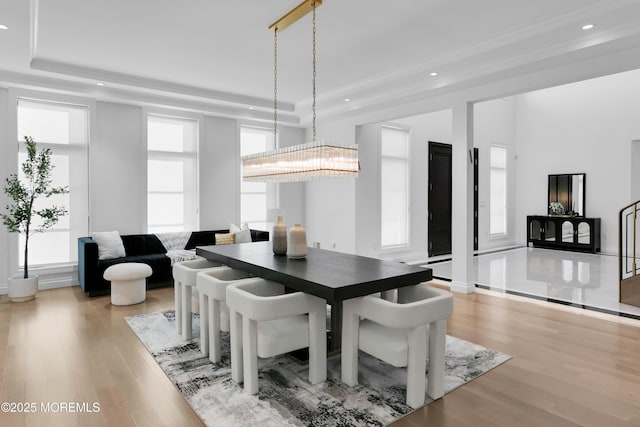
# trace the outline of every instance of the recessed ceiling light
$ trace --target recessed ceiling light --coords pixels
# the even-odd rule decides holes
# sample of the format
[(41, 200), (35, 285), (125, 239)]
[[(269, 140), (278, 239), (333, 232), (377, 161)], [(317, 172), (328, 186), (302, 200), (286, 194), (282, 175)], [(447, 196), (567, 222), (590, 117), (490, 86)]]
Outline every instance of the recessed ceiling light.
[(584, 30), (589, 30), (594, 28), (596, 26), (593, 24), (585, 24), (587, 25), (583, 25), (582, 28)]
[(104, 83), (100, 82), (96, 83), (97, 86), (104, 86)]
[(6, 30), (9, 28), (5, 25), (0, 24), (0, 30)]
[(352, 100), (349, 98), (344, 98), (345, 103), (346, 102), (350, 102)]
[(252, 110), (255, 108), (252, 106), (250, 106), (249, 109)]
[(431, 72), (429, 75), (432, 77), (434, 77), (438, 75), (438, 72)]

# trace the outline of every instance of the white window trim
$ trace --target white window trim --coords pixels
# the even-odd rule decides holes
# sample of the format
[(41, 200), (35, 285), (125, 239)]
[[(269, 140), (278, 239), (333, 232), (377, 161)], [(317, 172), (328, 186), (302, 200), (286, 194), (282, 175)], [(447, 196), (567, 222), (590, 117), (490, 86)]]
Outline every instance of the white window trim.
[[(5, 152), (7, 157), (6, 162), (8, 174), (18, 173), (18, 154), (19, 148), (17, 142), (19, 138), (17, 126), (18, 114), (17, 108), (19, 99), (32, 100), (37, 102), (66, 104), (86, 107), (88, 111), (88, 123), (87, 164), (89, 169), (90, 154), (92, 141), (95, 141), (96, 117), (96, 103), (95, 99), (43, 91), (18, 88), (8, 88), (8, 118), (9, 129), (7, 135), (9, 141), (13, 141), (17, 143), (11, 143)], [(14, 276), (13, 270), (17, 274), (21, 272), (23, 266), (19, 264), (19, 233), (8, 233), (7, 239), (9, 276)], [(77, 271), (77, 262), (50, 264), (42, 266), (33, 265), (28, 268), (35, 273), (43, 275), (54, 273), (66, 273)], [(87, 197), (87, 230), (91, 230), (90, 216), (91, 212), (91, 187), (90, 170), (88, 170)]]
[(506, 145), (497, 143), (491, 143), (489, 146), (489, 151), (494, 147), (505, 149), (505, 165), (504, 169), (505, 175), (505, 200), (504, 215), (505, 217), (504, 232), (498, 233), (491, 233), (491, 172), (493, 168), (491, 164), (491, 153), (489, 152), (489, 203), (489, 220), (488, 227), (489, 231), (488, 236), (488, 240), (494, 241), (505, 240), (509, 239), (508, 228), (509, 230), (508, 211), (508, 204), (509, 206), (508, 193), (509, 189), (508, 182), (509, 182), (508, 175), (509, 166), (508, 162), (509, 156), (508, 157), (509, 149)]
[[(189, 120), (193, 120), (197, 122), (196, 129), (196, 143), (194, 148), (195, 154), (195, 219), (195, 230), (200, 229), (200, 146), (204, 133), (204, 120), (205, 116), (202, 114), (161, 108), (143, 107), (141, 121), (142, 119), (142, 145), (145, 160), (143, 164), (145, 181), (145, 198), (148, 194), (148, 173), (147, 166), (150, 152), (147, 145), (148, 137), (148, 117), (153, 116)], [(148, 205), (145, 199), (144, 210), (144, 220), (143, 225), (145, 230), (149, 229), (148, 218)], [(182, 156), (191, 157), (192, 153), (181, 153), (178, 152), (170, 154), (174, 157)], [(161, 155), (169, 152), (151, 150), (152, 155)]]
[[(237, 193), (238, 194), (236, 212), (237, 210), (236, 223), (239, 224), (242, 220), (242, 159), (242, 128), (248, 128), (273, 133), (273, 127), (271, 127), (247, 121), (238, 121), (237, 126), (237, 156), (238, 160), (237, 165), (238, 188)], [(267, 229), (270, 229), (269, 217), (268, 214), (269, 210), (280, 209), (280, 183), (267, 183), (266, 197), (267, 199), (267, 215), (265, 221)], [(277, 128), (276, 136), (272, 150), (280, 148), (280, 143), (281, 131)]]

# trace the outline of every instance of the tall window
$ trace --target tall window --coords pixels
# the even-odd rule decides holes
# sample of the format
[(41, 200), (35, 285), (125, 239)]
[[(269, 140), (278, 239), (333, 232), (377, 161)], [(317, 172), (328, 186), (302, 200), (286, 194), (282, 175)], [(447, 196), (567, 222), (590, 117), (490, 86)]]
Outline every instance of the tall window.
[(409, 146), (409, 134), (407, 130), (390, 127), (382, 127), (381, 134), (381, 247), (403, 246), (408, 244), (409, 216), (408, 202), (409, 198), (408, 178), (409, 168), (408, 164)]
[[(241, 223), (247, 222), (250, 228), (267, 230), (267, 209), (271, 206), (275, 206), (275, 203), (269, 204), (269, 197), (274, 196), (276, 185), (258, 182), (246, 182), (242, 179), (241, 186)], [(274, 134), (273, 130), (246, 126), (240, 127), (240, 155), (243, 156), (256, 153), (268, 151), (275, 149)]]
[(490, 148), (490, 235), (501, 235), (506, 234), (507, 228), (507, 200), (506, 195), (507, 187), (506, 172), (507, 152), (506, 147), (502, 146), (492, 145)]
[[(77, 238), (88, 235), (88, 135), (89, 109), (85, 106), (22, 99), (18, 99), (17, 113), (19, 142), (18, 169), (21, 175), (20, 166), (27, 156), (23, 136), (31, 136), (36, 141), (38, 150), (45, 148), (51, 148), (53, 165), (52, 186), (68, 186), (69, 194), (55, 195), (37, 202), (36, 210), (52, 205), (64, 206), (70, 214), (61, 218), (54, 227), (42, 233), (37, 233), (30, 238), (29, 257), (30, 263), (34, 266), (69, 263), (77, 261)], [(19, 264), (24, 262), (24, 251), (20, 251)], [(20, 235), (20, 246), (24, 246), (24, 236)]]
[(148, 198), (147, 203), (147, 224), (148, 232), (188, 231), (197, 229), (197, 159), (198, 125), (197, 120), (154, 115), (149, 115), (147, 121), (147, 144), (148, 154), (147, 177)]

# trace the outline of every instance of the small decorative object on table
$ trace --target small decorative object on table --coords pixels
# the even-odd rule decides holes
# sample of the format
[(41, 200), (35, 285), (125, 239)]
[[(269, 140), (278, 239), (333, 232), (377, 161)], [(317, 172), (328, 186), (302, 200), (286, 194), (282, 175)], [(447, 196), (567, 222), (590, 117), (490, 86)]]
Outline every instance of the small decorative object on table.
[(273, 228), (273, 239), (272, 243), (273, 247), (273, 251), (275, 255), (286, 255), (287, 251), (287, 234), (286, 225), (283, 220), (283, 216), (279, 215), (277, 218), (277, 222)]
[(296, 224), (290, 229), (289, 236), (288, 249), (287, 254), (289, 258), (294, 259), (301, 259), (306, 257), (307, 252), (306, 231), (300, 224)]
[(558, 202), (551, 202), (549, 207), (551, 215), (564, 215), (565, 213), (565, 209), (562, 203)]

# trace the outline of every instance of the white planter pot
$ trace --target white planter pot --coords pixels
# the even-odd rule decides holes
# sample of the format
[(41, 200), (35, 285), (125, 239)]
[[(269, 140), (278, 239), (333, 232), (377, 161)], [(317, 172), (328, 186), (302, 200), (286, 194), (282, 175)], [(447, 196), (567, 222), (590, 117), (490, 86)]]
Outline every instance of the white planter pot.
[(32, 300), (34, 299), (38, 288), (38, 276), (33, 276), (26, 279), (22, 276), (16, 276), (8, 278), (8, 293), (9, 299), (13, 302), (22, 302)]

